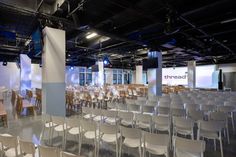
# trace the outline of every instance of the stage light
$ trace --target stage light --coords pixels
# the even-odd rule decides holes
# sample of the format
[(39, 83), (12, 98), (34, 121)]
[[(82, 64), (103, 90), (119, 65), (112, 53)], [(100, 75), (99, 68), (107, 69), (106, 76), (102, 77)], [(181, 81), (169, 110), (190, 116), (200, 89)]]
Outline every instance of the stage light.
[(7, 61), (3, 61), (3, 65), (2, 63), (3, 66), (7, 66)]
[(75, 67), (70, 67), (71, 70), (75, 69), (73, 68)]
[(104, 60), (104, 64), (107, 65), (110, 63), (106, 60)]
[(86, 36), (86, 39), (90, 39), (96, 37), (98, 34), (94, 32), (89, 34)]

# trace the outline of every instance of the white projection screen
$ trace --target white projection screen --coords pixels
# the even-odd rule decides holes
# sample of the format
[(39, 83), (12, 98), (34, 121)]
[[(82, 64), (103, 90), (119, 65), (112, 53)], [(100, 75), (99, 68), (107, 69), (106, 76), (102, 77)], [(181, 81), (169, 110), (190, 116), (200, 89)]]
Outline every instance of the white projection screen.
[(188, 82), (187, 67), (177, 67), (173, 68), (163, 68), (162, 71), (162, 84), (169, 85), (182, 85), (187, 86), (188, 84)]
[(216, 69), (216, 66), (214, 65), (206, 65), (204, 66), (197, 66), (196, 69), (196, 87), (199, 88), (216, 88), (216, 82), (217, 82), (219, 81), (215, 81), (219, 79), (215, 78), (212, 77), (219, 77), (215, 74), (214, 73)]

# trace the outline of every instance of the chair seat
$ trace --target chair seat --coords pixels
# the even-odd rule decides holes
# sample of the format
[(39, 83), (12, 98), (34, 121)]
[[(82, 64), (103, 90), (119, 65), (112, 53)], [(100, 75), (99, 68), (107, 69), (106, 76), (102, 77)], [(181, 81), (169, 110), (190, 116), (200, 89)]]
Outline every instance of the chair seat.
[(109, 124), (114, 125), (117, 123), (118, 119), (116, 118), (109, 118), (111, 117), (107, 118), (106, 117), (105, 122)]
[(124, 142), (122, 143), (125, 145), (132, 148), (135, 148), (140, 146), (140, 140), (138, 139), (125, 138)]
[(121, 124), (125, 125), (126, 126), (132, 125), (132, 121), (122, 120), (121, 119)]
[(63, 125), (59, 125), (54, 128), (55, 131), (60, 132), (65, 130), (63, 129), (69, 129), (69, 125), (68, 127), (65, 123), (63, 127)]
[(201, 154), (193, 153), (181, 151), (177, 149), (176, 150), (176, 156), (179, 157), (201, 157)]
[[(93, 131), (88, 131), (84, 133), (84, 136), (88, 139), (95, 139), (95, 132)], [(96, 130), (96, 134), (98, 137), (99, 133), (99, 130)]]
[(117, 139), (116, 139), (116, 134), (103, 134), (101, 139), (106, 142), (108, 143), (112, 143), (116, 142), (116, 140), (119, 139), (121, 135), (118, 133), (117, 135)]
[(150, 128), (150, 124), (148, 123), (139, 122), (138, 121), (137, 126), (144, 129), (146, 128)]
[(102, 117), (103, 116), (97, 116), (92, 119), (97, 122), (100, 121), (101, 121)]
[(91, 114), (87, 114), (83, 116), (85, 119), (89, 119), (94, 117), (95, 116)]
[(52, 122), (48, 122), (46, 123), (45, 124), (46, 129), (47, 128), (56, 126), (57, 125)]
[(169, 131), (169, 127), (165, 125), (162, 125), (158, 124), (155, 129), (159, 131)]
[(193, 133), (191, 129), (190, 127), (190, 129), (180, 128), (176, 128), (176, 132), (183, 135), (189, 135)]
[(147, 143), (146, 142), (145, 148), (146, 146), (146, 150), (153, 154), (160, 155), (169, 153), (168, 152), (168, 148), (165, 146), (160, 146)]
[(80, 131), (79, 127), (75, 127), (71, 128), (68, 132), (73, 135), (76, 135), (80, 133)]
[(206, 131), (201, 130), (200, 135), (200, 137), (205, 137), (209, 139), (218, 139), (218, 134), (216, 132), (212, 132)]
[[(10, 148), (4, 151), (5, 152), (5, 156), (8, 157), (16, 157), (15, 150), (15, 148)], [(20, 148), (18, 145), (17, 149), (18, 157), (20, 154)]]

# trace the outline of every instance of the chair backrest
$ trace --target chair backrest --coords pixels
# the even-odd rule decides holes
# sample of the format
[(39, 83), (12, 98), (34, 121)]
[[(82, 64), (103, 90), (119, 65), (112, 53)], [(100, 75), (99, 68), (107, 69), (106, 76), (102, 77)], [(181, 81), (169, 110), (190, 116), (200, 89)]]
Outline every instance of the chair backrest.
[(92, 109), (92, 114), (97, 116), (101, 116), (102, 114), (102, 110), (100, 109)]
[(209, 119), (215, 121), (227, 121), (227, 113), (221, 112), (211, 112), (209, 116)]
[(188, 118), (190, 118), (195, 121), (199, 120), (203, 120), (204, 116), (204, 112), (202, 111), (190, 110), (188, 113)]
[(60, 125), (64, 125), (65, 123), (65, 117), (55, 116), (51, 116), (52, 118), (52, 122), (55, 124)]
[(121, 126), (120, 127), (121, 135), (126, 138), (137, 139), (141, 139), (141, 130), (136, 128), (129, 128)]
[(199, 110), (200, 109), (200, 105), (198, 104), (186, 103), (185, 106), (185, 110), (186, 108), (187, 112), (194, 110)]
[(96, 123), (96, 122), (83, 119), (81, 119), (80, 123), (83, 130), (88, 131), (96, 131), (97, 126)]
[(183, 117), (173, 117), (173, 126), (178, 128), (182, 128), (192, 130), (193, 128), (193, 124), (194, 124), (192, 120), (191, 119), (187, 119)]
[[(184, 152), (185, 153), (189, 153), (198, 154), (202, 157), (203, 157), (203, 154), (205, 150), (205, 141), (199, 140), (192, 140), (188, 139), (175, 136), (173, 137), (174, 151), (174, 156), (180, 157), (182, 156), (178, 155), (178, 151)], [(186, 156), (189, 156), (189, 154), (186, 154)]]
[(134, 118), (134, 113), (132, 112), (118, 112), (119, 119), (120, 118), (126, 120), (132, 121)]
[(140, 105), (133, 104), (129, 104), (127, 105), (128, 111), (140, 111)]
[(92, 114), (92, 108), (86, 107), (82, 107), (82, 113), (87, 114)]
[(100, 124), (99, 129), (101, 133), (108, 134), (116, 134), (118, 130), (118, 127), (113, 125), (104, 124)]
[(21, 154), (25, 153), (26, 154), (30, 154), (34, 155), (35, 153), (35, 146), (32, 142), (26, 141), (24, 141), (20, 139), (19, 142), (20, 146), (20, 150)]
[(198, 121), (198, 131), (204, 130), (202, 131), (216, 132), (220, 132), (224, 126), (225, 125), (221, 122), (217, 121), (205, 121), (202, 120)]
[(44, 114), (40, 117), (42, 117), (42, 121), (45, 123), (50, 122), (52, 121), (51, 116), (48, 114)]
[(216, 107), (215, 105), (201, 105), (200, 109), (205, 112), (214, 111)]
[(157, 114), (160, 115), (160, 114), (163, 115), (169, 115), (170, 113), (170, 108), (166, 107), (157, 107)]
[(67, 152), (62, 151), (61, 153), (61, 157), (83, 157), (78, 155), (77, 155)]
[(39, 157), (60, 157), (60, 152), (58, 148), (54, 147), (40, 146), (39, 147)]
[(136, 114), (135, 117), (136, 123), (138, 121), (139, 122), (150, 123), (151, 124), (152, 119), (151, 115), (145, 114)]
[(117, 111), (103, 110), (102, 111), (102, 115), (105, 117), (109, 117), (114, 118), (118, 117), (118, 112)]
[(180, 117), (184, 117), (186, 115), (186, 111), (183, 109), (178, 109), (175, 108), (171, 109), (171, 115), (173, 116)]
[(169, 137), (170, 139), (169, 135), (165, 134), (157, 134), (151, 133), (144, 131), (143, 130), (143, 135), (145, 143), (151, 144), (152, 145), (165, 146), (169, 147)]
[(165, 116), (154, 116), (153, 115), (152, 120), (156, 125), (164, 125), (169, 126), (170, 121), (169, 117)]
[(79, 123), (80, 119), (76, 118), (66, 118), (66, 122), (67, 126), (72, 127), (79, 127)]
[(127, 104), (119, 103), (116, 104), (117, 109), (122, 110), (127, 110)]
[(8, 136), (0, 135), (0, 141), (2, 145), (3, 146), (11, 148), (17, 148), (18, 144), (18, 138), (15, 136)]
[(170, 102), (163, 101), (165, 102), (159, 101), (158, 104), (159, 107), (170, 107)]
[(142, 106), (142, 112), (145, 113), (143, 112), (150, 113), (154, 113), (155, 111), (155, 107), (154, 106), (150, 106), (144, 105), (146, 106)]
[(218, 106), (217, 110), (221, 112), (227, 113), (232, 112), (235, 110), (235, 106)]

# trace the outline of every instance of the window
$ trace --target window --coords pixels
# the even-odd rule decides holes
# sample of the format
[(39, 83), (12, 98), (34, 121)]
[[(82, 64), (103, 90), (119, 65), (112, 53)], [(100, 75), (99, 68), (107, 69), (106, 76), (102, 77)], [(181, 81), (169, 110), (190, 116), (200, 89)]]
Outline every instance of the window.
[(82, 86), (86, 85), (85, 84), (85, 74), (84, 73), (80, 73), (79, 76), (79, 84)]

